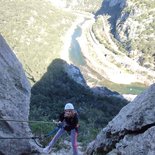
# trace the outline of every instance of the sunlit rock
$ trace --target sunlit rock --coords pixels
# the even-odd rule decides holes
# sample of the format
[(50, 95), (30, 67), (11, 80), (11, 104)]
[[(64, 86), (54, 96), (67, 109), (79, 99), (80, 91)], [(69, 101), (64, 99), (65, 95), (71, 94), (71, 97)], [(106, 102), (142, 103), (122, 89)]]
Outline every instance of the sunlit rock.
[(155, 127), (155, 93), (154, 95), (155, 89), (155, 83), (148, 88), (148, 89), (138, 96), (135, 99), (122, 109), (116, 117), (97, 135), (96, 140), (89, 144), (86, 154), (91, 154), (94, 152), (111, 155), (125, 154), (126, 155), (135, 155), (139, 154), (144, 155), (148, 154), (152, 155), (155, 154), (154, 135)]

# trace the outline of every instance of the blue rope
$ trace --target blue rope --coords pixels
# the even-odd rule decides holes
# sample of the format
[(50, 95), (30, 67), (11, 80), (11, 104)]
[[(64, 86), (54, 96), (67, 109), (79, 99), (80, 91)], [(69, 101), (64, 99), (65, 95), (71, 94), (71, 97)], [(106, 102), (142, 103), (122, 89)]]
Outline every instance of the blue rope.
[(55, 133), (61, 128), (63, 127), (63, 123), (59, 123), (61, 124), (57, 125), (57, 127), (52, 130), (47, 134), (46, 133), (45, 137), (49, 137)]
[(49, 137), (55, 133), (61, 128), (57, 127), (55, 128), (47, 134), (46, 133), (45, 137)]

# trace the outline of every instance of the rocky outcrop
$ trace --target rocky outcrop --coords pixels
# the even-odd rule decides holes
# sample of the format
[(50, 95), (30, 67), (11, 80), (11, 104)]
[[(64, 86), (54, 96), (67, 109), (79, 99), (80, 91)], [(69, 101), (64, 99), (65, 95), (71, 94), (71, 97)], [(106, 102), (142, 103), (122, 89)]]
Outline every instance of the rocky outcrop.
[(148, 88), (148, 89), (138, 96), (131, 102), (123, 108), (122, 109), (119, 113), (99, 134), (93, 142), (89, 144), (86, 154), (91, 155), (95, 152), (103, 154), (114, 155), (119, 155), (117, 154), (126, 155), (147, 155), (145, 154), (151, 155), (155, 154), (155, 138), (154, 134), (155, 130), (155, 93), (154, 95), (155, 89), (155, 83)]
[(118, 92), (114, 92), (109, 89), (106, 87), (100, 87), (96, 86), (98, 87), (92, 87), (91, 90), (92, 90), (94, 95), (101, 96), (116, 96), (121, 97), (121, 96)]
[(128, 41), (132, 39), (140, 39), (141, 36), (145, 35), (146, 38), (145, 39), (150, 37), (153, 38), (154, 34), (153, 32), (152, 36), (148, 36), (148, 34), (150, 34), (148, 30), (148, 33), (142, 34), (141, 33), (146, 31), (150, 23), (150, 29), (153, 29), (152, 22), (154, 22), (153, 13), (154, 15), (154, 8), (151, 8), (154, 6), (151, 6), (152, 2), (151, 1), (146, 3), (147, 2), (142, 1), (142, 2), (135, 3), (130, 0), (128, 0), (127, 3), (126, 7), (124, 7), (118, 21), (117, 22), (117, 35), (119, 35), (118, 39), (122, 42)]
[[(109, 20), (111, 28), (111, 31), (113, 35), (119, 42), (118, 46), (119, 50), (128, 55), (132, 59), (140, 65), (149, 70), (154, 71), (155, 67), (154, 47), (155, 43), (155, 25), (154, 27), (155, 13), (154, 9), (155, 7), (153, 1), (147, 1), (143, 0), (139, 1), (127, 0), (104, 0), (102, 4), (102, 7), (97, 11), (96, 15), (109, 15)], [(113, 47), (111, 44), (111, 48)]]
[(66, 72), (69, 77), (79, 84), (84, 85), (82, 86), (88, 87), (86, 82), (78, 67), (75, 66), (71, 64), (70, 65), (66, 63), (64, 63), (64, 67), (63, 65), (64, 69), (65, 73)]
[(22, 66), (1, 35), (0, 36), (0, 154), (5, 155), (20, 155), (26, 153), (30, 153), (32, 150), (33, 144), (31, 140), (29, 139), (2, 139), (5, 138), (13, 138), (30, 137), (32, 136), (27, 122), (22, 122), (6, 121), (9, 120), (21, 120), (28, 121), (29, 110), (30, 96), (30, 86), (23, 71)]
[(114, 35), (116, 30), (116, 25), (117, 21), (121, 14), (122, 9), (124, 8), (126, 4), (126, 0), (114, 0), (108, 1), (110, 0), (104, 0), (100, 9), (96, 12), (96, 16), (99, 15), (109, 15), (110, 17), (109, 21), (110, 21), (111, 26), (111, 30)]
[(119, 18), (118, 18), (116, 26), (116, 31), (115, 36), (123, 45), (127, 50), (132, 58), (134, 59), (141, 65), (151, 69), (154, 70), (154, 58), (153, 53), (154, 55), (155, 33), (155, 25), (154, 27), (155, 14), (153, 1), (147, 1), (147, 2), (143, 0), (138, 2), (133, 2), (132, 0), (128, 0), (127, 3), (126, 7), (124, 7)]

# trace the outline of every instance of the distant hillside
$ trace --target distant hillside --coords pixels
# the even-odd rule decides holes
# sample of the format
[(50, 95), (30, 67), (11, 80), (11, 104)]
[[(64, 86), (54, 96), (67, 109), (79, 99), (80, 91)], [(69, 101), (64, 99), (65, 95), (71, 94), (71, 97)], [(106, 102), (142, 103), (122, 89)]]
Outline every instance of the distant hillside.
[[(81, 26), (83, 34), (79, 37), (77, 39), (80, 45), (82, 54), (83, 53), (86, 64), (81, 70), (87, 73), (86, 77), (91, 85), (105, 85), (109, 82), (109, 87), (107, 88), (112, 88), (114, 90), (119, 90), (116, 88), (120, 88), (119, 92), (124, 92), (123, 89), (128, 89), (128, 93), (135, 93), (132, 91), (135, 85), (138, 89), (142, 89), (151, 84), (155, 82), (154, 57), (154, 33), (149, 34), (145, 37), (141, 32), (150, 30), (152, 31), (152, 25), (154, 20), (154, 16), (145, 16), (144, 20), (135, 21), (138, 11), (140, 11), (140, 13), (144, 13), (143, 8), (133, 7), (140, 3), (145, 6), (145, 13), (151, 9), (150, 5), (152, 1), (148, 3), (144, 1), (138, 3), (124, 0), (104, 0), (100, 9), (96, 11), (96, 15), (94, 20), (88, 20)], [(135, 50), (131, 46), (131, 42), (133, 39), (133, 43), (139, 42)], [(141, 46), (148, 49), (144, 50), (138, 48)], [(148, 19), (151, 25), (147, 24), (148, 22), (145, 23)], [(145, 44), (141, 38), (142, 36), (145, 42)], [(128, 10), (131, 3), (130, 11)], [(136, 24), (140, 25), (139, 28)], [(118, 85), (122, 83), (124, 85)], [(115, 84), (119, 84), (116, 86)], [(145, 26), (148, 25), (149, 27)]]
[(58, 9), (52, 6), (50, 2), (46, 0), (6, 0), (0, 0), (0, 32), (7, 41), (15, 53), (22, 63), (25, 70), (30, 81), (34, 83), (39, 80), (46, 71), (47, 68), (54, 58), (60, 57), (60, 53), (63, 43), (63, 37), (64, 33), (68, 30), (68, 28), (76, 18), (71, 14)]
[(101, 6), (102, 2), (102, 0), (56, 0), (58, 1), (54, 0), (49, 0), (52, 4), (58, 7), (67, 8), (75, 10), (85, 11), (88, 12), (95, 13), (97, 9), (98, 10)]
[[(104, 86), (102, 79), (107, 79), (111, 82), (125, 83), (124, 80), (120, 81), (121, 73), (130, 78), (123, 78), (125, 79), (129, 79), (129, 82), (142, 81), (147, 84), (151, 83), (146, 80), (153, 81), (152, 73), (148, 73), (145, 69), (149, 69), (154, 70), (154, 55), (153, 51), (154, 47), (154, 35), (154, 31), (153, 21), (154, 21), (152, 1), (147, 2), (143, 1), (141, 3), (134, 1), (104, 0), (103, 2), (99, 0), (95, 1), (89, 0), (86, 1), (82, 0), (77, 0), (73, 1), (69, 0), (60, 0), (56, 1), (50, 0), (44, 0), (32, 1), (28, 0), (24, 1), (20, 0), (1, 0), (0, 11), (0, 33), (3, 35), (22, 63), (28, 77), (32, 84), (36, 83), (44, 74), (48, 66), (55, 58), (59, 58), (63, 43), (64, 35), (76, 18), (73, 14), (73, 10), (89, 11), (94, 13), (97, 15), (101, 14), (103, 18), (96, 16), (92, 29), (90, 25), (90, 30), (85, 30), (89, 33), (83, 31), (89, 42), (84, 44), (84, 52), (91, 42), (89, 35), (93, 36), (104, 46), (96, 48), (96, 46), (92, 45), (88, 48), (95, 62), (102, 61), (97, 66), (88, 66), (92, 69), (96, 68), (95, 72), (99, 70), (98, 66), (102, 68), (103, 58), (99, 54), (99, 61), (96, 55), (100, 50), (105, 57), (106, 61), (103, 62), (108, 66), (110, 61), (110, 67), (105, 66), (105, 69), (97, 75), (101, 80), (95, 80), (94, 76), (94, 72), (89, 73), (93, 76), (88, 80), (96, 82), (92, 82), (93, 85), (99, 84)], [(128, 56), (141, 66), (145, 68), (141, 70), (139, 68), (135, 71), (130, 65), (132, 63), (127, 64), (123, 57), (117, 57), (125, 54)], [(114, 38), (109, 32), (111, 28), (114, 34)], [(116, 78), (110, 74), (116, 72)], [(64, 11), (66, 7), (71, 11)], [(146, 31), (151, 31), (148, 33), (140, 33)], [(107, 76), (102, 73), (107, 71)], [(108, 24), (108, 17), (111, 25)], [(147, 9), (144, 14), (143, 9)], [(84, 69), (84, 73), (88, 71)], [(136, 25), (137, 21), (139, 26)], [(146, 22), (148, 18), (149, 22)], [(120, 59), (125, 61), (120, 61)]]
[(140, 0), (142, 1), (134, 0), (121, 0), (123, 1), (115, 0), (104, 0), (102, 4), (102, 7), (97, 11), (97, 15), (109, 15), (109, 20), (112, 30), (112, 32), (114, 36), (119, 42), (122, 47), (126, 50), (126, 54), (130, 57), (136, 61), (142, 66), (143, 66), (152, 70), (155, 70), (155, 51), (154, 53), (155, 45), (155, 5), (154, 0)]
[(155, 5), (154, 0), (147, 0), (149, 1), (143, 0), (139, 1), (135, 0), (129, 0), (127, 5), (123, 10), (119, 19), (117, 23), (117, 29), (116, 27), (117, 33), (116, 31), (118, 39), (129, 52), (129, 56), (138, 61), (140, 65), (150, 69), (155, 70), (155, 50), (154, 52), (155, 46)]

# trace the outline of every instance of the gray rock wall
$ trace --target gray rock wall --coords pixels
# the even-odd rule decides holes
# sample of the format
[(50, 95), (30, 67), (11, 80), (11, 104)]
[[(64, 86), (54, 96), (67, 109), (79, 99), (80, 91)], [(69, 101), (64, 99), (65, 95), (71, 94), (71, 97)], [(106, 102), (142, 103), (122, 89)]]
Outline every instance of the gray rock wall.
[[(14, 138), (19, 137), (28, 137), (32, 136), (27, 122), (22, 122), (4, 121), (6, 120), (23, 120), (27, 121), (28, 119), (29, 112), (30, 94), (30, 86), (23, 70), (22, 66), (18, 60), (15, 55), (9, 47), (6, 42), (0, 34), (0, 120), (0, 154), (11, 155), (20, 155), (27, 152), (31, 152), (32, 147), (31, 142), (31, 140), (21, 139), (22, 140), (16, 139), (1, 139), (5, 137), (10, 137)], [(3, 122), (2, 120), (3, 118), (4, 120)]]
[(151, 155), (155, 154), (155, 139), (154, 135), (155, 129), (155, 92), (155, 83), (148, 88), (148, 89), (138, 96), (131, 102), (121, 110), (117, 116), (101, 131), (93, 142), (89, 144), (86, 154), (92, 154), (95, 152), (103, 154), (114, 155)]

